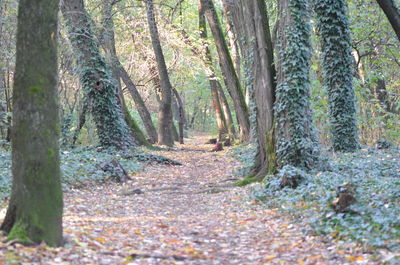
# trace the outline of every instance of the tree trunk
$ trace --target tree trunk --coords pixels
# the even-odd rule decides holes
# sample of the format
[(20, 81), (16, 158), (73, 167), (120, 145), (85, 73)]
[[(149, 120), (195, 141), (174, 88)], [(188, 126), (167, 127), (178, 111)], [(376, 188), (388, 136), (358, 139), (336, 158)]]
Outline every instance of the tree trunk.
[(212, 0), (200, 0), (200, 9), (203, 9), (212, 32), (217, 50), (220, 60), (221, 69), (229, 92), (233, 100), (237, 118), (240, 126), (240, 139), (247, 142), (250, 138), (250, 126), (248, 110), (246, 104), (238, 77), (236, 74), (232, 59), (229, 52), (225, 39), (223, 35), (214, 5)]
[(21, 0), (19, 4), (18, 15), (17, 50), (13, 97), (12, 159), (13, 184), (11, 196), (6, 216), (1, 228), (8, 233), (8, 240), (16, 240), (25, 244), (38, 244), (43, 241), (52, 246), (60, 246), (62, 242), (62, 215), (63, 203), (60, 176), (59, 144), (60, 130), (57, 82), (58, 75), (57, 58), (58, 13), (60, 2), (51, 0)]
[[(106, 54), (106, 58), (112, 68), (112, 73), (113, 79), (118, 89), (117, 90), (120, 98), (124, 97), (123, 96), (120, 79), (121, 78), (127, 87), (135, 103), (135, 105), (142, 120), (151, 143), (157, 143), (157, 132), (152, 122), (150, 114), (144, 102), (135, 85), (119, 60), (117, 55), (115, 46), (114, 25), (112, 15), (113, 0), (104, 0), (102, 8), (102, 18), (104, 30), (103, 33), (103, 46)], [(132, 117), (127, 117), (125, 116), (130, 115), (128, 111), (123, 111), (125, 118), (129, 126), (130, 121), (134, 121)], [(137, 132), (138, 127), (131, 128)], [(123, 110), (127, 106), (122, 106)]]
[(241, 59), (238, 42), (239, 42), (238, 37), (237, 39), (238, 33), (237, 35), (238, 31), (235, 29), (233, 21), (233, 17), (228, 6), (229, 5), (227, 0), (223, 0), (225, 1), (222, 1), (224, 9), (224, 14), (226, 21), (227, 32), (227, 36), (229, 43), (230, 49), (233, 55), (232, 58), (239, 81), (241, 81)]
[(100, 55), (98, 43), (94, 36), (91, 26), (91, 20), (85, 10), (83, 0), (70, 0), (63, 2), (62, 8), (62, 12), (68, 25), (69, 34), (69, 38), (77, 56), (77, 62), (80, 68), (80, 78), (84, 91), (84, 96), (88, 98), (90, 110), (95, 122), (100, 143), (103, 147), (114, 147), (118, 149), (124, 149), (130, 147), (135, 146), (136, 142), (126, 122), (123, 118), (121, 106), (117, 104), (117, 90), (115, 85), (112, 81), (112, 77), (103, 57)]
[(235, 21), (238, 26), (238, 32), (242, 36), (241, 40), (242, 54), (245, 62), (246, 72), (246, 86), (251, 95), (251, 99), (255, 104), (253, 114), (256, 118), (253, 125), (256, 131), (257, 151), (254, 163), (250, 171), (249, 176), (253, 176), (260, 181), (268, 174), (274, 174), (276, 169), (276, 148), (274, 114), (275, 92), (276, 85), (275, 81), (276, 71), (274, 67), (274, 62), (272, 42), (269, 25), (268, 15), (264, 0), (242, 0), (231, 4), (230, 10), (236, 9), (235, 13), (243, 13), (237, 17), (242, 17), (245, 21)]
[(139, 145), (143, 145), (150, 148), (152, 147), (148, 140), (147, 140), (145, 135), (137, 123), (133, 118), (129, 111), (129, 110), (126, 104), (124, 94), (122, 93), (122, 89), (118, 91), (118, 100), (120, 107), (121, 105), (123, 117), (127, 124), (136, 141), (137, 141)]
[(400, 42), (400, 12), (394, 1), (395, 0), (376, 0), (379, 5), (384, 12), (389, 21), (399, 40)]
[(75, 145), (81, 130), (86, 122), (86, 117), (88, 109), (88, 104), (84, 102), (82, 104), (82, 109), (79, 115), (78, 124), (77, 128), (75, 129), (74, 134), (72, 140), (72, 145)]
[[(0, 128), (1, 138), (5, 138), (6, 133), (4, 129), (5, 125), (7, 124), (6, 121), (6, 108), (4, 104), (5, 90), (6, 86), (5, 81), (5, 76), (6, 72), (4, 58), (4, 48), (5, 50), (4, 43), (3, 28), (4, 22), (0, 19)], [(4, 17), (4, 5), (3, 3), (4, 2), (0, 3), (0, 18)]]
[(278, 32), (279, 47), (277, 69), (277, 78), (276, 101), (275, 105), (277, 128), (277, 139), (278, 143), (277, 158), (278, 166), (290, 165), (306, 169), (310, 169), (317, 165), (319, 161), (319, 147), (312, 121), (312, 116), (310, 104), (309, 85), (310, 87), (309, 73), (311, 53), (310, 32), (310, 23), (308, 13), (308, 0), (279, 0), (279, 8), (280, 22)]
[(226, 119), (226, 124), (229, 134), (232, 138), (236, 138), (236, 133), (234, 124), (228, 101), (226, 97), (220, 82), (217, 82), (217, 89), (219, 100), (220, 101), (223, 112)]
[(345, 0), (320, 0), (315, 2), (314, 9), (317, 15), (317, 23), (322, 49), (322, 63), (324, 84), (328, 93), (331, 127), (332, 143), (335, 151), (339, 151), (352, 152), (358, 149), (358, 130), (356, 120), (356, 114), (354, 88), (352, 83), (354, 62), (353, 57), (351, 53), (352, 49), (347, 14), (347, 5)]
[(159, 124), (158, 129), (158, 143), (162, 145), (172, 146), (174, 145), (174, 141), (172, 133), (172, 124), (173, 120), (172, 109), (172, 86), (169, 79), (167, 68), (164, 57), (160, 41), (156, 22), (155, 18), (153, 2), (152, 0), (146, 0), (146, 7), (148, 23), (151, 36), (152, 44), (155, 55), (160, 80), (161, 90), (161, 97), (159, 113), (158, 120)]
[[(204, 67), (209, 79), (211, 91), (211, 96), (215, 112), (217, 125), (218, 126), (220, 138), (228, 132), (231, 138), (235, 138), (235, 130), (232, 121), (231, 112), (230, 114), (229, 105), (228, 107), (231, 123), (228, 124), (225, 109), (223, 109), (223, 105), (222, 101), (219, 96), (219, 87), (221, 86), (216, 76), (211, 54), (206, 41), (203, 41), (203, 45), (204, 51), (202, 51), (195, 46), (195, 44), (191, 42), (189, 35), (182, 29), (180, 31), (182, 35), (184, 41), (189, 47), (193, 54), (201, 59), (204, 65)], [(204, 14), (199, 14), (199, 22), (200, 34), (203, 40), (207, 40), (206, 26)], [(172, 25), (171, 25), (173, 28), (178, 29)]]
[(185, 116), (183, 103), (181, 98), (177, 90), (175, 89), (173, 89), (174, 94), (176, 99), (178, 103), (178, 117), (179, 135), (179, 142), (180, 144), (184, 144), (184, 132)]
[(212, 103), (214, 107), (216, 118), (216, 120), (219, 132), (219, 139), (223, 139), (228, 132), (227, 127), (225, 116), (222, 110), (220, 101), (218, 95), (218, 82), (213, 65), (211, 54), (207, 42), (207, 35), (206, 22), (204, 14), (204, 9), (200, 8), (199, 11), (199, 25), (200, 35), (202, 40), (203, 50), (202, 58), (207, 68), (207, 72), (211, 90), (211, 95)]
[(135, 85), (127, 72), (118, 59), (118, 68), (120, 72), (120, 75), (123, 81), (127, 87), (130, 94), (135, 103), (136, 108), (142, 120), (151, 143), (156, 143), (157, 141), (157, 131), (152, 121), (151, 116), (151, 115)]

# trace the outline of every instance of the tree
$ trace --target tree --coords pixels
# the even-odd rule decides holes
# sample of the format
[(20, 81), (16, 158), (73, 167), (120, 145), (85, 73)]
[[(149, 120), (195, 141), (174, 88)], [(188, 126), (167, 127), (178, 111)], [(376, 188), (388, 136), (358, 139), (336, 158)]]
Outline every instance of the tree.
[(376, 0), (379, 5), (384, 12), (387, 17), (389, 21), (399, 40), (400, 42), (400, 12), (394, 1), (395, 0)]
[(206, 22), (204, 14), (204, 9), (199, 7), (199, 29), (203, 47), (203, 51), (201, 54), (204, 64), (206, 65), (208, 77), (210, 85), (212, 102), (216, 116), (216, 120), (219, 131), (219, 139), (223, 139), (228, 132), (228, 127), (224, 112), (223, 112), (220, 100), (218, 93), (218, 82), (213, 65), (211, 53), (207, 43), (207, 33)]
[[(130, 121), (134, 122), (133, 127), (134, 125), (133, 131), (137, 131), (137, 126), (130, 114), (126, 106), (122, 89), (120, 79), (125, 83), (135, 103), (136, 108), (142, 120), (151, 143), (157, 143), (157, 132), (152, 122), (151, 116), (145, 104), (134, 83), (118, 58), (115, 46), (115, 39), (113, 15), (113, 6), (116, 2), (112, 0), (105, 0), (102, 4), (102, 20), (103, 30), (102, 43), (106, 54), (106, 58), (111, 67), (112, 71), (113, 80), (116, 84), (118, 96), (121, 103), (125, 119), (130, 126)], [(142, 143), (146, 145), (146, 141)]]
[(275, 80), (276, 72), (274, 64), (273, 50), (267, 9), (263, 0), (237, 1), (224, 0), (225, 6), (231, 16), (236, 33), (242, 36), (239, 41), (240, 47), (245, 69), (245, 79), (246, 89), (252, 97), (250, 106), (251, 116), (255, 118), (251, 120), (257, 146), (257, 152), (253, 164), (248, 175), (251, 178), (247, 178), (240, 184), (246, 184), (250, 181), (257, 180), (262, 180), (266, 174), (271, 174), (275, 173), (276, 167), (276, 146), (274, 114), (275, 92), (276, 85)]
[(186, 122), (184, 107), (184, 105), (180, 95), (176, 89), (174, 87), (173, 91), (175, 98), (176, 105), (177, 111), (177, 119), (178, 123), (179, 135), (178, 139), (180, 144), (184, 144), (184, 126)]
[(84, 5), (83, 0), (69, 0), (63, 2), (61, 9), (68, 26), (69, 38), (74, 49), (79, 69), (80, 80), (84, 90), (84, 96), (95, 122), (100, 143), (103, 147), (114, 147), (118, 149), (125, 149), (136, 145), (136, 141), (131, 131), (123, 117), (121, 105), (117, 104), (116, 84), (112, 81), (111, 72), (99, 50), (99, 44), (93, 33), (91, 20), (86, 11)]
[(309, 13), (309, 0), (279, 0), (279, 14), (280, 18), (278, 30), (278, 48), (279, 46), (277, 69), (277, 79), (276, 100), (275, 107), (277, 127), (277, 158), (278, 166), (290, 165), (306, 169), (310, 169), (315, 166), (318, 161), (319, 155), (319, 149), (312, 121), (312, 116), (309, 97), (309, 85), (310, 87), (309, 74), (311, 53)]
[(200, 0), (200, 8), (203, 8), (213, 36), (219, 57), (221, 69), (227, 86), (226, 86), (232, 98), (236, 113), (237, 118), (240, 128), (240, 138), (243, 142), (249, 140), (250, 136), (250, 126), (249, 115), (245, 100), (238, 76), (237, 76), (229, 50), (219, 22), (217, 14), (212, 0)]
[(43, 241), (52, 246), (58, 246), (62, 244), (62, 214), (63, 204), (60, 177), (59, 140), (60, 132), (57, 81), (58, 70), (57, 63), (57, 34), (59, 1), (51, 0), (20, 0), (18, 14), (17, 51), (13, 96), (12, 160), (13, 184), (10, 201), (5, 219), (1, 226), (1, 230), (8, 232), (8, 240), (16, 240), (25, 244), (39, 243)]
[[(207, 36), (206, 21), (204, 15), (204, 9), (199, 8), (199, 28), (203, 49), (199, 49), (191, 40), (189, 35), (187, 33), (183, 28), (179, 29), (180, 34), (181, 33), (183, 41), (189, 47), (193, 54), (201, 59), (208, 78), (210, 84), (211, 94), (212, 103), (215, 111), (216, 121), (219, 133), (219, 139), (223, 138), (228, 132), (231, 138), (235, 138), (235, 131), (230, 110), (220, 83), (216, 75), (215, 69), (213, 63), (213, 59), (207, 41)], [(175, 29), (178, 29), (174, 25), (170, 25)]]
[(145, 0), (146, 4), (147, 18), (154, 52), (157, 64), (160, 81), (161, 90), (160, 97), (158, 128), (158, 140), (159, 144), (170, 146), (174, 146), (174, 141), (172, 129), (173, 122), (172, 105), (172, 86), (169, 79), (168, 72), (160, 41), (154, 12), (153, 0)]
[(245, 43), (243, 43), (243, 57), (245, 58), (248, 75), (245, 79), (248, 84), (248, 90), (252, 91), (256, 118), (255, 123), (257, 146), (257, 152), (251, 174), (261, 179), (267, 174), (271, 174), (275, 173), (276, 167), (276, 143), (274, 113), (275, 96), (276, 82), (275, 84), (276, 72), (274, 62), (273, 47), (269, 24), (269, 20), (266, 6), (264, 0), (254, 0), (250, 1), (242, 1), (243, 18), (245, 19), (244, 28)]
[(354, 151), (358, 148), (358, 138), (356, 118), (355, 97), (353, 83), (353, 73), (354, 63), (351, 45), (350, 33), (347, 16), (347, 6), (345, 0), (315, 0), (314, 9), (317, 15), (317, 25), (322, 47), (322, 57), (323, 81), (328, 93), (331, 127), (331, 132), (334, 151), (345, 151), (349, 152)]

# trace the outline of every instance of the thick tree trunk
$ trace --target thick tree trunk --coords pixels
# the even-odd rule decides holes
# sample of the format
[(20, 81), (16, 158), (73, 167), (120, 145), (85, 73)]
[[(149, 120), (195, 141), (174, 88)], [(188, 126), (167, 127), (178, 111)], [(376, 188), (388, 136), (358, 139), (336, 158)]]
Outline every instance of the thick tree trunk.
[(308, 0), (279, 0), (279, 8), (280, 22), (278, 32), (279, 47), (277, 69), (277, 84), (275, 109), (276, 113), (278, 150), (277, 151), (277, 158), (278, 166), (290, 165), (306, 169), (310, 169), (317, 165), (319, 161), (319, 147), (312, 121), (312, 116), (310, 104), (309, 85), (310, 87), (309, 74), (311, 53), (310, 32), (310, 26), (308, 12)]
[(395, 0), (376, 0), (379, 5), (384, 12), (388, 19), (400, 42), (400, 12), (394, 1)]
[(158, 129), (158, 143), (162, 145), (172, 146), (174, 145), (174, 141), (172, 133), (172, 124), (173, 120), (172, 109), (172, 86), (168, 74), (167, 68), (164, 57), (160, 41), (156, 22), (155, 18), (153, 2), (152, 0), (146, 0), (146, 7), (148, 23), (151, 36), (152, 44), (155, 55), (160, 80), (161, 92), (161, 97), (159, 113), (158, 120), (159, 124)]
[(220, 60), (221, 69), (229, 92), (233, 100), (234, 105), (238, 122), (240, 126), (240, 139), (247, 142), (250, 138), (250, 128), (249, 115), (245, 100), (238, 77), (236, 74), (232, 59), (222, 32), (215, 8), (212, 0), (200, 0), (200, 8), (204, 10), (205, 15), (210, 26)]
[(235, 25), (237, 25), (239, 34), (242, 36), (242, 55), (245, 62), (246, 72), (249, 76), (246, 76), (246, 86), (251, 95), (251, 99), (255, 104), (253, 114), (256, 118), (253, 125), (256, 132), (257, 152), (253, 166), (249, 174), (259, 180), (262, 180), (266, 175), (275, 173), (276, 167), (276, 150), (275, 131), (274, 114), (275, 92), (276, 85), (275, 82), (276, 71), (274, 67), (274, 62), (272, 42), (269, 25), (268, 15), (264, 0), (241, 0), (232, 4), (231, 9), (236, 9), (233, 13), (242, 13), (234, 17), (242, 17), (245, 21), (235, 21)]
[(69, 0), (63, 2), (62, 8), (62, 12), (68, 25), (69, 34), (69, 38), (77, 56), (77, 62), (80, 68), (80, 78), (84, 91), (84, 96), (88, 98), (90, 110), (95, 122), (100, 143), (103, 147), (114, 147), (119, 149), (123, 149), (134, 146), (136, 143), (131, 131), (123, 117), (121, 106), (117, 104), (117, 90), (115, 85), (112, 81), (111, 75), (103, 57), (100, 55), (98, 43), (95, 38), (91, 26), (91, 21), (85, 10), (83, 0)]
[(18, 17), (17, 52), (13, 96), (12, 160), (13, 184), (9, 207), (1, 229), (7, 232), (9, 240), (16, 240), (22, 243), (28, 244), (44, 242), (51, 246), (60, 246), (62, 242), (62, 215), (63, 203), (60, 176), (59, 144), (60, 130), (57, 82), (57, 52), (58, 18), (59, 2), (52, 0), (22, 0), (19, 2)]
[(328, 93), (332, 141), (333, 147), (335, 151), (340, 151), (353, 152), (359, 147), (358, 142), (358, 130), (356, 120), (356, 114), (354, 88), (352, 83), (354, 62), (351, 52), (352, 51), (349, 26), (347, 16), (347, 5), (345, 0), (320, 0), (315, 2), (314, 9), (317, 15), (317, 23), (322, 49), (322, 63), (324, 84)]

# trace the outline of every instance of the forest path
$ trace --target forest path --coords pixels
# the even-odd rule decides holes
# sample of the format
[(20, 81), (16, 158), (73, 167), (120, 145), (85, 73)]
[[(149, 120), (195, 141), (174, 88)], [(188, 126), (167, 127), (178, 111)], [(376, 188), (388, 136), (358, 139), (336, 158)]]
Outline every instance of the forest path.
[[(18, 255), (18, 260), (33, 264), (272, 264), (353, 264), (361, 254), (351, 245), (339, 250), (332, 242), (325, 242), (320, 238), (303, 234), (302, 227), (275, 210), (266, 209), (257, 203), (248, 199), (248, 187), (241, 188), (233, 186), (232, 171), (241, 165), (225, 152), (209, 152), (212, 146), (203, 144), (206, 140), (205, 135), (193, 139), (186, 139), (186, 145), (177, 145), (173, 150), (155, 152), (181, 162), (183, 166), (147, 165), (144, 171), (132, 176), (133, 181), (122, 185), (111, 183), (71, 190), (65, 193), (64, 233), (67, 239), (67, 244), (64, 248), (49, 249), (45, 246), (26, 248), (17, 245), (7, 250), (9, 255)], [(373, 264), (365, 254), (357, 264)]]

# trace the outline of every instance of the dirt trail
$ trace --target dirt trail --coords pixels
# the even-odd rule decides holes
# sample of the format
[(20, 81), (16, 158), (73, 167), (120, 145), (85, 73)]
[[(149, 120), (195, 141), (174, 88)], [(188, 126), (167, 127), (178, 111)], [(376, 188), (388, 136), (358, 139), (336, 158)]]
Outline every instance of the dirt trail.
[[(181, 162), (182, 166), (148, 165), (143, 172), (133, 176), (134, 181), (125, 185), (109, 184), (68, 191), (65, 196), (64, 232), (68, 242), (65, 248), (49, 249), (44, 246), (25, 248), (17, 245), (2, 249), (10, 255), (14, 255), (22, 262), (41, 264), (347, 264), (353, 264), (350, 259), (362, 255), (350, 245), (342, 249), (320, 238), (303, 234), (301, 227), (275, 210), (269, 210), (248, 199), (248, 188), (233, 187), (232, 171), (240, 166), (237, 161), (227, 155), (225, 151), (214, 153), (209, 152), (212, 146), (204, 144), (206, 137), (199, 137), (195, 139), (188, 139), (186, 145), (179, 145), (170, 151), (161, 151), (156, 153)], [(365, 254), (358, 264), (373, 264)]]

